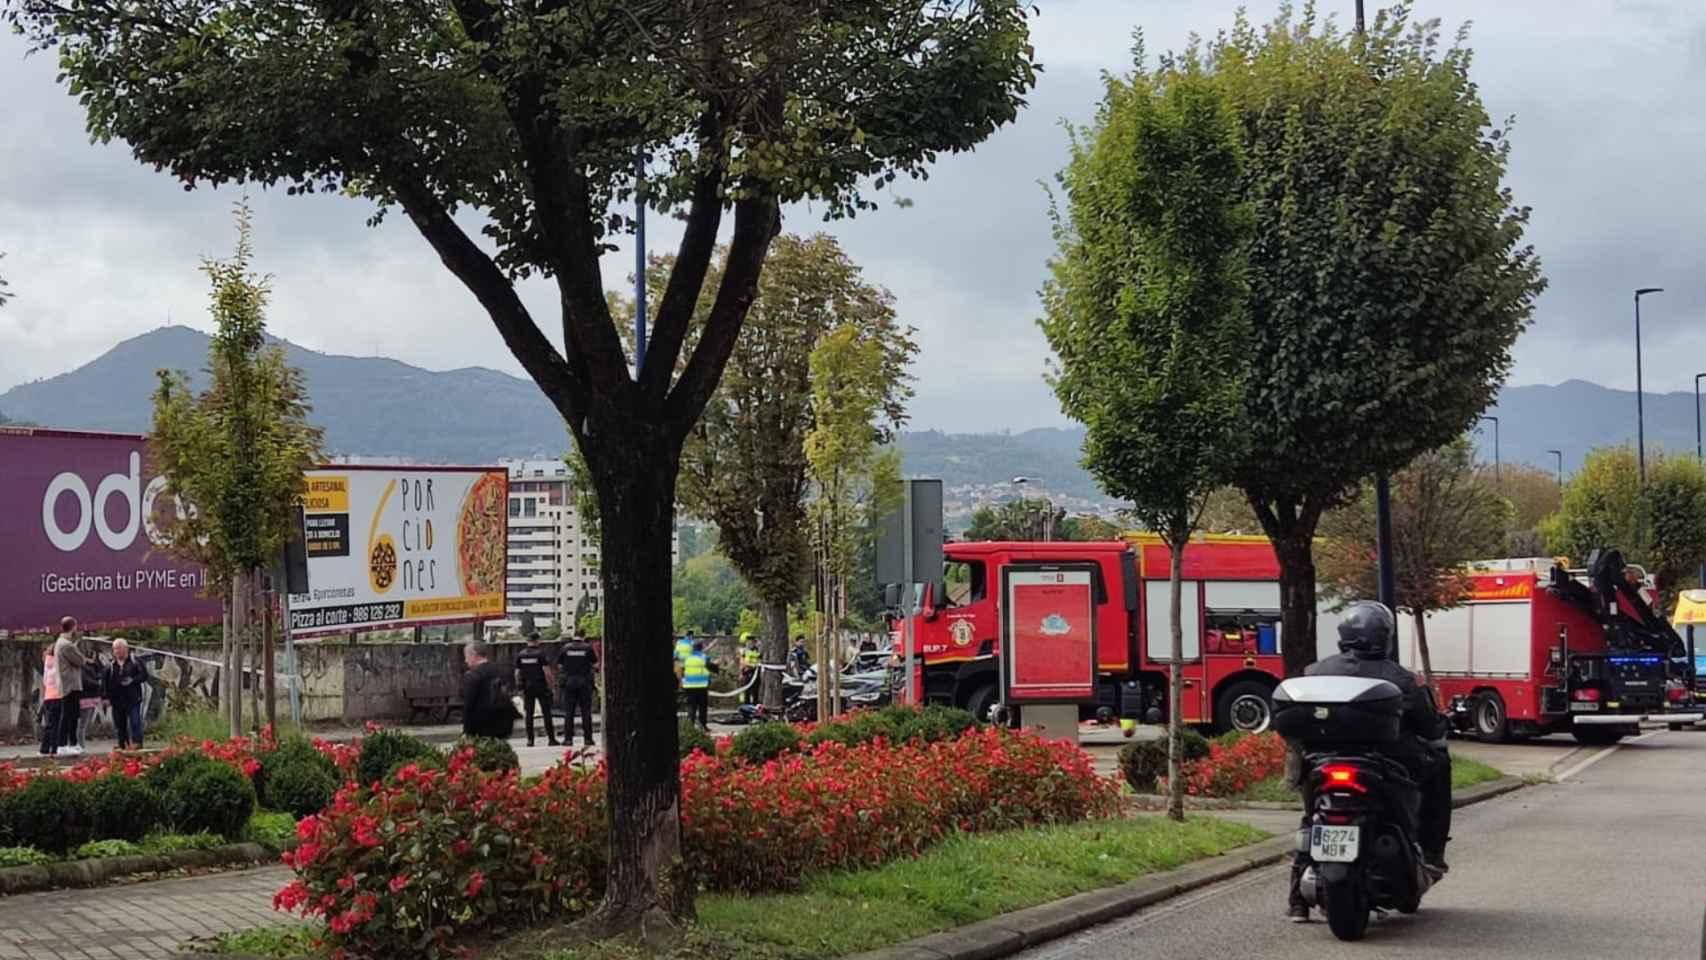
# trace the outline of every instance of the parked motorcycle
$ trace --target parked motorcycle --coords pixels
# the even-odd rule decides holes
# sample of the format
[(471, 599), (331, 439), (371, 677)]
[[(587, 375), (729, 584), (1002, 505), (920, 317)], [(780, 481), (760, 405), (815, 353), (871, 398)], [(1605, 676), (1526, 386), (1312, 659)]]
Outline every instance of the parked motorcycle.
[(1298, 831), (1297, 850), (1310, 859), (1299, 887), (1305, 901), (1324, 910), (1334, 936), (1352, 942), (1364, 937), (1372, 912), (1394, 910), (1407, 914), (1418, 911), (1422, 897), (1440, 876), (1426, 866), (1416, 838), (1421, 794), (1404, 766), (1380, 752), (1402, 735), (1402, 693), (1396, 686), (1383, 680), (1334, 676), (1290, 678), (1273, 691), (1273, 730), (1301, 745), (1307, 770), (1308, 825)]

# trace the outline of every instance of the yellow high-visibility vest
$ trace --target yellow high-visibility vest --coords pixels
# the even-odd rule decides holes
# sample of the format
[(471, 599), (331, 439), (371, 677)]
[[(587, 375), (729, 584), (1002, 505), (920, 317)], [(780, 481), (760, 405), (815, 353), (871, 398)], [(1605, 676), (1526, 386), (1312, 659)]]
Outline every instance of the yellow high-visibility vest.
[(692, 653), (692, 643), (685, 639), (678, 639), (675, 644), (674, 649), (674, 657), (678, 662), (683, 660)]
[(750, 668), (759, 666), (761, 662), (761, 658), (760, 651), (755, 647), (748, 647), (743, 653), (743, 661), (744, 665)]
[(683, 668), (682, 685), (684, 689), (703, 689), (708, 688), (710, 681), (710, 673), (708, 667), (708, 661), (704, 654), (691, 652), (683, 659)]

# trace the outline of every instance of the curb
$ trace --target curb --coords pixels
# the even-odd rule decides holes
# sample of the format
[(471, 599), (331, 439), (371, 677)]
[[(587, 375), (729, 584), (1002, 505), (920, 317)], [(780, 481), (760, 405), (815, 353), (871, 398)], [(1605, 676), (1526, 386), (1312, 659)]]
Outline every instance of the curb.
[[(847, 960), (995, 960), (1133, 913), (1166, 900), (1284, 860), (1294, 850), (1295, 838), (1283, 835), (1253, 844), (1230, 853), (1105, 889), (1072, 896), (854, 956)], [(1528, 785), (1523, 779), (1508, 776), (1455, 793), (1452, 808), (1457, 809), (1508, 794)]]
[(275, 854), (259, 843), (239, 843), (203, 850), (182, 850), (165, 854), (128, 856), (59, 862), (37, 865), (0, 868), (0, 896), (73, 888), (94, 887), (133, 875), (168, 872), (180, 869), (225, 867), (263, 863), (277, 859)]

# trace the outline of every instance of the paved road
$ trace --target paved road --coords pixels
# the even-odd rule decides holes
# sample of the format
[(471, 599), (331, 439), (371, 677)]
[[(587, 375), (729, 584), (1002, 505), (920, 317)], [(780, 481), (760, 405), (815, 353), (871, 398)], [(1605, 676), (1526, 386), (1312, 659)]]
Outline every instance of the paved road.
[(1481, 960), (1596, 960), (1617, 956), (1677, 960), (1698, 957), (1706, 891), (1706, 732), (1656, 733), (1611, 752), (1561, 783), (1537, 786), (1459, 812), (1450, 855), (1454, 872), (1429, 894), (1419, 915), (1379, 920), (1361, 944), (1338, 943), (1323, 922), (1298, 927), (1283, 921), (1285, 868), (1269, 868), (1022, 955), (1028, 960), (1208, 960), (1282, 958), (1438, 958), (1459, 956)]

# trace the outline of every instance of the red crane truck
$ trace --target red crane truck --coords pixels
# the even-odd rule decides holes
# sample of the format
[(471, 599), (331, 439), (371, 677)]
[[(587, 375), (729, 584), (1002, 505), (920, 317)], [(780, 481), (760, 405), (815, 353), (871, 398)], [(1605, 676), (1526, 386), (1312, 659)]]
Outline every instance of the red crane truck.
[[(929, 585), (911, 627), (915, 646), (914, 697), (963, 707), (985, 718), (998, 703), (1075, 702), (1086, 717), (1103, 712), (1150, 723), (1164, 722), (1169, 662), (1169, 549), (1151, 536), (1106, 542), (976, 542), (944, 544), (944, 586)], [(1471, 601), (1456, 610), (1430, 615), (1426, 622), (1436, 689), (1460, 724), (1491, 740), (1569, 730), (1586, 742), (1614, 742), (1647, 718), (1682, 724), (1697, 721), (1682, 674), (1675, 632), (1650, 612), (1644, 593), (1624, 582), (1625, 567), (1615, 553), (1594, 560), (1599, 576), (1539, 569), (1539, 563), (1502, 561), (1509, 569), (1476, 573)], [(1265, 730), (1271, 717), (1270, 693), (1283, 674), (1277, 559), (1263, 537), (1208, 536), (1186, 547), (1182, 579), (1183, 721), (1219, 729)], [(1317, 654), (1336, 653), (1338, 615), (1324, 606), (1317, 612)], [(1411, 618), (1400, 617), (1400, 660), (1411, 669), (1421, 669)], [(1028, 589), (1046, 582), (1051, 591)]]

